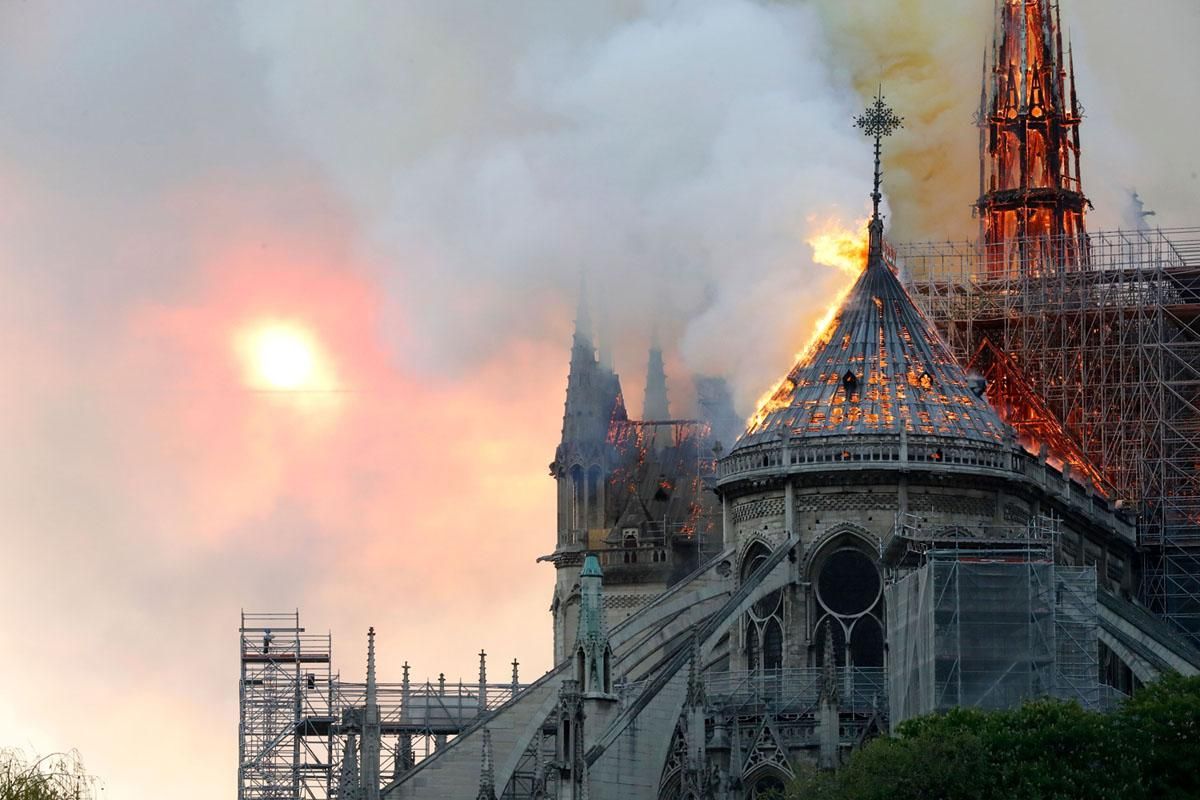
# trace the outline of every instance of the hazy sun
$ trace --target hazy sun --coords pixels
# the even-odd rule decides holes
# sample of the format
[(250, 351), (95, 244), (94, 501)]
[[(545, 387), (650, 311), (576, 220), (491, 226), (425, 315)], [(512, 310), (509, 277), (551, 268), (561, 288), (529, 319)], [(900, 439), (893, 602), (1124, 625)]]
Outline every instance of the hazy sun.
[(311, 334), (302, 327), (290, 323), (270, 322), (251, 328), (240, 337), (239, 347), (252, 383), (257, 387), (282, 391), (296, 391), (320, 388), (322, 371), (318, 346)]

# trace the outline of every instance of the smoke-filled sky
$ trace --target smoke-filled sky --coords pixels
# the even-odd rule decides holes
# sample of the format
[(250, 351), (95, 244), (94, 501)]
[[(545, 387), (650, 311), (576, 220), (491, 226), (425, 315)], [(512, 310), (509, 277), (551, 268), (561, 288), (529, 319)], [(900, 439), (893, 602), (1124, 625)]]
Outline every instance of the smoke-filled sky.
[[(908, 124), (890, 145), (886, 180), (894, 239), (970, 236), (978, 141), (971, 125), (991, 0), (621, 0), (333, 4), (290, 0), (36, 3), (0, 2), (0, 558), (0, 743), (46, 751), (76, 747), (115, 798), (232, 796), (236, 771), (238, 610), (299, 608), (310, 631), (333, 629), (335, 661), (348, 679), (362, 676), (366, 626), (378, 628), (382, 678), (395, 681), (406, 658), (417, 675), (473, 679), (481, 646), (496, 668), (518, 656), (527, 680), (549, 667), (551, 568), (533, 560), (553, 547), (553, 485), (545, 470), (559, 435), (571, 318), (584, 274), (636, 413), (652, 328), (666, 348), (672, 400), (688, 412), (691, 372), (728, 375), (743, 411), (785, 368), (846, 276), (814, 262), (806, 240), (831, 225), (853, 225), (868, 212), (870, 149), (849, 123), (879, 81)], [(1085, 106), (1085, 185), (1096, 204), (1092, 227), (1127, 225), (1135, 187), (1162, 226), (1198, 225), (1200, 9), (1193, 0), (1064, 0)]]

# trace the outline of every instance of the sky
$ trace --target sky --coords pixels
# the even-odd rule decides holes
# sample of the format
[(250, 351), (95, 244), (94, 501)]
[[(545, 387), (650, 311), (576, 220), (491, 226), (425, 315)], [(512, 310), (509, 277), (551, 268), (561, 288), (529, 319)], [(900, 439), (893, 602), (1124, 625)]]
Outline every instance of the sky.
[[(552, 568), (534, 561), (554, 546), (553, 484), (547, 472), (560, 431), (572, 318), (583, 277), (636, 414), (652, 330), (665, 347), (672, 402), (689, 411), (692, 373), (726, 375), (743, 414), (787, 367), (847, 275), (815, 261), (808, 240), (824, 231), (855, 227), (869, 214), (870, 147), (850, 122), (879, 83), (906, 122), (885, 157), (889, 236), (901, 240), (969, 237), (977, 139), (971, 123), (992, 7), (986, 0), (689, 0), (542, 0), (364, 3), (86, 0), (64, 5), (0, 0), (0, 554), (0, 744), (44, 752), (76, 748), (113, 798), (217, 798), (235, 793), (239, 610), (299, 610), (308, 631), (332, 631), (335, 665), (351, 681), (363, 676), (366, 627), (377, 627), (381, 680), (396, 680), (406, 659), (417, 676), (473, 679), (481, 647), (497, 669), (518, 657), (526, 680), (550, 668)], [(1128, 225), (1135, 188), (1163, 227), (1200, 224), (1200, 108), (1191, 76), (1200, 74), (1200, 7), (1190, 0), (1063, 0), (1085, 106), (1084, 173), (1095, 229)]]

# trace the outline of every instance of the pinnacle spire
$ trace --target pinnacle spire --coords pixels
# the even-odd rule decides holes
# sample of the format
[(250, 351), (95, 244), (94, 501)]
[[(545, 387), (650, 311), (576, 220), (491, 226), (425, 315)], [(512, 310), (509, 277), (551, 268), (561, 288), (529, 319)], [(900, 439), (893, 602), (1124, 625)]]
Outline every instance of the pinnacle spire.
[(367, 662), (366, 685), (366, 702), (369, 707), (377, 704), (377, 691), (376, 676), (375, 653), (375, 632), (372, 625), (368, 631), (368, 645)]
[(881, 84), (875, 100), (862, 114), (855, 118), (855, 124), (865, 135), (874, 139), (874, 179), (872, 195), (873, 211), (869, 227), (870, 234), (868, 260), (868, 268), (877, 263), (883, 264), (882, 240), (883, 226), (882, 218), (880, 214), (882, 170), (882, 139), (891, 135), (898, 129), (903, 127), (903, 118), (899, 116), (885, 103)]
[(364, 800), (378, 800), (380, 788), (380, 763), (381, 741), (380, 713), (378, 704), (375, 659), (375, 632), (373, 626), (368, 629), (368, 644), (366, 696), (364, 713), (362, 741), (361, 796)]

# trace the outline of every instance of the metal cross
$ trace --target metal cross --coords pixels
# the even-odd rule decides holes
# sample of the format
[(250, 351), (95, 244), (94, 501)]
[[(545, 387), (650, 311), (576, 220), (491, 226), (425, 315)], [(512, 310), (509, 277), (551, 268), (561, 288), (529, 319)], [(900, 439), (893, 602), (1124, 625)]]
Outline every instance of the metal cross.
[(879, 220), (879, 206), (881, 199), (881, 159), (882, 139), (893, 134), (896, 130), (903, 127), (904, 118), (899, 116), (886, 104), (880, 87), (875, 102), (867, 107), (864, 113), (855, 118), (855, 124), (866, 135), (874, 138), (875, 150), (875, 162), (874, 185), (872, 197), (874, 207), (873, 220)]

